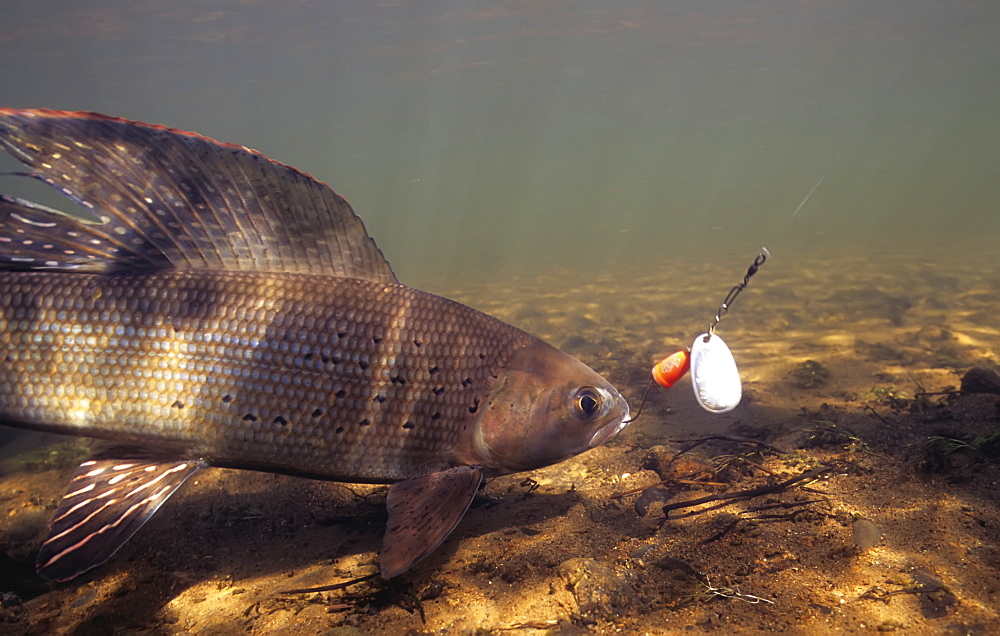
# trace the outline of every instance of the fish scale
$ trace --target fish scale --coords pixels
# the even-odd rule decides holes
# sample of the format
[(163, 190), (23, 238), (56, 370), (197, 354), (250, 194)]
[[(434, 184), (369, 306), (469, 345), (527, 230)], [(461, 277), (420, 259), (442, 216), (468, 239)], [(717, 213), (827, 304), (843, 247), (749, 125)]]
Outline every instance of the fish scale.
[(468, 307), (402, 285), (349, 204), (324, 183), (249, 149), (179, 130), (90, 113), (0, 108), (0, 145), (32, 169), (20, 174), (49, 184), (94, 214), (86, 220), (0, 193), (0, 424), (110, 439), (120, 444), (79, 466), (54, 515), (36, 561), (37, 571), (49, 580), (65, 581), (108, 560), (192, 474), (215, 465), (353, 482), (391, 483), (385, 499), (389, 516), (380, 559), (381, 576), (389, 579), (406, 571), (440, 545), (463, 516), (484, 478), (546, 466), (608, 441), (627, 424), (628, 404), (611, 384), (580, 361), (519, 330)]
[(86, 427), (89, 435), (172, 445), (219, 465), (252, 465), (257, 468), (334, 479), (395, 481), (447, 468), (460, 430), (468, 426), (486, 395), (489, 377), (528, 335), (474, 310), (406, 287), (340, 278), (266, 273), (197, 271), (134, 275), (76, 275), (70, 278), (51, 273), (15, 272), (0, 275), (0, 417), (68, 434)]

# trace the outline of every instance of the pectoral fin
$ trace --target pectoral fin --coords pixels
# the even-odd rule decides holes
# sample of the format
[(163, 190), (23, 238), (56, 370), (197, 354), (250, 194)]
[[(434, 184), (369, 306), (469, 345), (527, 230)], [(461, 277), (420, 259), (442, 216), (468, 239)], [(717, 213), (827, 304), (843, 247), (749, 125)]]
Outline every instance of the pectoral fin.
[(387, 499), (389, 517), (380, 560), (381, 575), (386, 580), (403, 573), (436, 549), (455, 527), (468, 509), (482, 480), (482, 470), (476, 467), (462, 466), (397, 483), (390, 487)]
[(83, 463), (77, 470), (51, 522), (47, 539), (41, 547), (36, 564), (38, 574), (47, 579), (57, 581), (69, 580), (109, 559), (156, 511), (190, 476), (206, 465), (196, 460), (157, 461), (119, 458), (94, 460)]

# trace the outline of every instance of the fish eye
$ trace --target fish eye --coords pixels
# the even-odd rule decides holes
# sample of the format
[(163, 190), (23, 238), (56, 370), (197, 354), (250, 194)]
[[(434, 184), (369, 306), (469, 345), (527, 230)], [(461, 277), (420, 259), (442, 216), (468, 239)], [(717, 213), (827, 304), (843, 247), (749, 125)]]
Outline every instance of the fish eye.
[(580, 418), (589, 420), (596, 416), (601, 410), (603, 399), (600, 393), (594, 387), (584, 387), (577, 390), (574, 396), (573, 403), (575, 415)]

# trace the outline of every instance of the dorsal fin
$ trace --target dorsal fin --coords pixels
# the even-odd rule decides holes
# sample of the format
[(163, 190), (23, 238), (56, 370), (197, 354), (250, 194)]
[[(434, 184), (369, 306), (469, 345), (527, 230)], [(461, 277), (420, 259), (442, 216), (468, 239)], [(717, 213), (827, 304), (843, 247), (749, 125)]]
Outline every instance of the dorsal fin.
[(0, 269), (34, 270), (43, 269), (67, 271), (103, 272), (170, 268), (171, 264), (161, 252), (135, 235), (123, 243), (120, 236), (114, 242), (106, 236), (102, 228), (93, 222), (69, 216), (61, 211), (20, 199), (0, 194)]
[[(30, 176), (44, 181), (92, 211), (100, 221), (95, 225), (22, 200), (5, 197), (0, 202), (0, 251), (19, 249), (18, 257), (0, 259), (0, 267), (48, 267), (94, 271), (148, 268), (216, 269), (318, 273), (396, 283), (395, 274), (348, 203), (327, 186), (307, 174), (267, 158), (253, 150), (174, 129), (95, 114), (45, 110), (0, 109), (0, 145), (33, 170)], [(40, 248), (39, 240), (54, 247)]]

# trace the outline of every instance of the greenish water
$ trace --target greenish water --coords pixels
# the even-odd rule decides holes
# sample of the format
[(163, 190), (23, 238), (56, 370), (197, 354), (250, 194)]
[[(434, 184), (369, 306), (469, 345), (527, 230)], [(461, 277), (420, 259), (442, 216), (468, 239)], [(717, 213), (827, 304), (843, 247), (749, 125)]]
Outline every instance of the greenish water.
[(98, 1), (4, 1), (0, 75), (3, 105), (91, 110), (184, 128), (248, 146), (324, 179), (351, 201), (404, 281), (433, 285), (559, 266), (611, 270), (623, 264), (677, 253), (677, 272), (720, 257), (743, 261), (764, 244), (777, 254), (806, 245), (879, 251), (912, 242), (950, 251), (977, 250), (1000, 236), (999, 112), (1000, 4), (986, 1), (680, 2), (194, 2)]
[[(280, 591), (368, 571), (379, 548), (381, 503), (349, 498), (347, 487), (243, 472), (208, 471), (92, 579), (42, 589), (30, 573), (32, 560), (73, 465), (91, 453), (82, 442), (0, 429), (0, 593), (15, 589), (25, 602), (0, 599), (0, 619), (28, 633), (186, 632), (325, 633), (330, 626), (355, 625), (367, 632), (513, 630), (512, 616), (571, 622), (575, 605), (554, 566), (574, 555), (631, 565), (655, 603), (624, 604), (621, 632), (662, 631), (664, 625), (725, 631), (728, 625), (785, 633), (811, 620), (802, 633), (871, 630), (874, 624), (923, 631), (997, 632), (997, 507), (993, 464), (979, 461), (940, 478), (915, 472), (911, 450), (945, 424), (961, 435), (996, 434), (996, 402), (974, 395), (947, 408), (896, 410), (884, 398), (950, 390), (975, 365), (997, 370), (1000, 227), (1000, 4), (993, 0), (508, 1), (0, 0), (0, 106), (88, 110), (185, 129), (248, 146), (318, 177), (350, 200), (403, 282), (480, 308), (575, 354), (614, 382), (636, 408), (655, 360), (694, 341), (763, 245), (774, 254), (719, 328), (739, 363), (746, 396), (740, 409), (724, 416), (705, 414), (695, 404), (689, 384), (651, 393), (644, 416), (614, 443), (534, 476), (543, 483), (541, 500), (498, 481), (489, 487), (500, 507), (474, 511), (415, 581), (421, 586), (447, 581), (441, 601), (429, 598), (425, 624), (401, 605), (340, 615), (339, 596), (290, 611)], [(731, 545), (711, 538), (730, 520), (678, 527), (610, 503), (614, 491), (651, 484), (647, 452), (673, 438), (718, 432), (761, 433), (810, 461), (830, 460), (796, 434), (833, 419), (873, 444), (848, 452), (851, 467), (828, 487), (834, 508), (875, 520), (887, 533), (875, 555), (838, 565), (847, 530), (834, 520), (774, 529)], [(745, 590), (780, 600), (776, 607), (701, 602), (686, 615), (662, 604), (677, 597), (660, 565), (641, 566), (647, 537), (731, 584), (728, 574), (783, 545), (795, 568), (762, 570), (745, 580)], [(936, 623), (900, 590), (917, 565), (935, 573), (962, 598), (951, 616)], [(71, 209), (59, 196), (23, 179), (0, 177), (0, 191)], [(793, 387), (794, 371), (818, 360), (831, 377), (824, 388)], [(858, 596), (871, 585), (893, 590), (869, 606)], [(802, 466), (773, 459), (768, 465), (786, 475)], [(511, 563), (537, 575), (506, 580)], [(338, 514), (360, 518), (345, 532)], [(3, 155), (0, 172), (20, 169)]]

